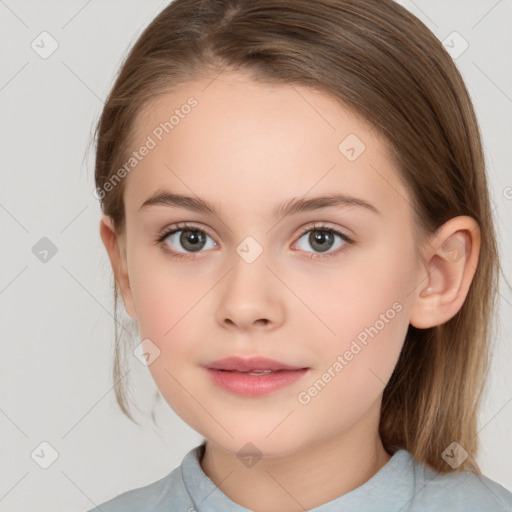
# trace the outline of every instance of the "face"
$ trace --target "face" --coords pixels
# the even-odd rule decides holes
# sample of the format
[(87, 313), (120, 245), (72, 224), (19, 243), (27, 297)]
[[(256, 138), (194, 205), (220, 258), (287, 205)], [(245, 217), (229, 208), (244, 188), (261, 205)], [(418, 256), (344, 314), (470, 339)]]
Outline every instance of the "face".
[[(149, 369), (165, 400), (182, 419), (203, 436), (233, 453), (250, 441), (266, 456), (282, 456), (326, 438), (363, 430), (369, 415), (377, 415), (382, 392), (395, 366), (408, 328), (413, 289), (417, 288), (419, 264), (414, 245), (410, 197), (395, 168), (384, 140), (363, 120), (324, 93), (297, 86), (260, 84), (240, 74), (222, 73), (217, 79), (188, 83), (149, 104), (136, 121), (132, 149), (149, 148), (125, 178), (126, 235), (122, 240), (129, 287), (122, 293), (129, 314), (137, 320), (141, 338), (151, 349)], [(203, 365), (231, 356), (261, 356), (307, 370), (291, 383), (263, 395), (243, 396), (216, 385)], [(190, 208), (191, 200), (144, 203), (157, 192), (198, 198), (210, 205), (215, 212)], [(328, 195), (359, 200), (331, 202), (310, 200)], [(310, 208), (284, 211), (295, 201), (309, 202)]]

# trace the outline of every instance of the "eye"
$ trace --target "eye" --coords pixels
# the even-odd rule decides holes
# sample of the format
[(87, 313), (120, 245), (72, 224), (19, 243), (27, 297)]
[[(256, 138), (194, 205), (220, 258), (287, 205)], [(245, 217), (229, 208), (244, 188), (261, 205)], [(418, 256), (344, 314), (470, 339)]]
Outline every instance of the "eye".
[[(177, 258), (184, 257), (193, 257), (193, 253), (199, 252), (204, 248), (209, 249), (217, 245), (205, 231), (192, 225), (185, 224), (183, 225), (178, 225), (174, 228), (170, 230), (166, 229), (164, 232), (159, 234), (156, 243), (162, 243), (163, 249), (166, 252)], [(207, 238), (208, 238), (214, 243), (207, 247)], [(185, 251), (180, 251), (179, 246), (185, 249)]]
[[(210, 249), (218, 246), (205, 231), (190, 224), (180, 224), (171, 229), (166, 227), (157, 237), (154, 243), (161, 244), (165, 252), (176, 258), (194, 258), (194, 253), (198, 253), (205, 249)], [(354, 243), (350, 238), (337, 230), (322, 224), (316, 224), (302, 233), (297, 243), (299, 245), (301, 241), (309, 232), (309, 236), (305, 240), (316, 252), (311, 253), (308, 257), (314, 259), (321, 259), (325, 257), (337, 255), (342, 250), (345, 245), (350, 245)], [(335, 248), (340, 250), (331, 251), (336, 241), (336, 237), (340, 240)], [(298, 248), (306, 252), (310, 252), (303, 245)], [(207, 239), (208, 237), (212, 242), (208, 248)], [(184, 249), (180, 250), (179, 246)]]
[[(322, 253), (326, 253), (325, 256), (336, 256), (340, 251), (338, 250), (327, 252), (335, 246), (336, 237), (340, 240), (334, 249), (338, 249), (348, 244), (353, 244), (353, 241), (348, 237), (342, 233), (334, 229), (321, 224), (311, 227), (303, 232), (297, 243), (300, 244), (300, 242), (304, 237), (306, 244), (310, 245), (317, 252), (312, 254), (310, 258), (320, 259), (324, 257)], [(304, 245), (299, 246), (300, 249), (308, 252)]]

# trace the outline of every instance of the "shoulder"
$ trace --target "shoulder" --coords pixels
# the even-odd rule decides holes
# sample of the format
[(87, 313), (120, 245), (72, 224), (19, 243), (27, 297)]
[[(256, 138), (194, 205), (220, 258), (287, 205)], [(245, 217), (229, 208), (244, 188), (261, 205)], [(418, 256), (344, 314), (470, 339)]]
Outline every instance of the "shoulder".
[(482, 512), (512, 512), (512, 493), (496, 482), (483, 475), (470, 472), (457, 472), (445, 474), (439, 473), (428, 467), (414, 462), (415, 489), (410, 511), (417, 511), (426, 509), (438, 512), (447, 511)]
[(168, 509), (170, 497), (172, 497), (172, 502), (177, 505), (188, 505), (188, 500), (187, 495), (182, 479), (180, 466), (161, 479), (145, 486), (127, 491), (105, 502), (86, 512), (138, 512), (142, 510), (154, 512), (159, 512)]

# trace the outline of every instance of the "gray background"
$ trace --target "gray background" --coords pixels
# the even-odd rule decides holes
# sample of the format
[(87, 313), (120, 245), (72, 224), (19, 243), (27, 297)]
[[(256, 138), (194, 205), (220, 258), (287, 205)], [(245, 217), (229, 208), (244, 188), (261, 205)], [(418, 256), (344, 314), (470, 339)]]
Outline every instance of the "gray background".
[[(147, 369), (134, 358), (130, 367), (131, 391), (142, 411), (137, 416), (141, 428), (125, 418), (115, 404), (111, 374), (113, 336), (111, 268), (99, 236), (99, 205), (93, 195), (92, 131), (120, 63), (144, 27), (168, 3), (155, 0), (82, 0), (54, 1), (0, 0), (1, 51), (0, 101), (1, 147), (0, 224), (1, 228), (0, 321), (2, 337), (0, 359), (0, 410), (2, 463), (0, 467), (0, 511), (82, 511), (127, 490), (155, 481), (180, 464), (184, 455), (202, 439), (161, 400), (155, 411), (159, 428), (152, 425), (149, 413), (156, 388)], [(443, 41), (455, 30), (470, 44), (467, 50), (455, 59), (472, 95), (484, 141), (494, 212), (505, 273), (511, 281), (512, 157), (512, 74), (510, 60), (512, 53), (512, 0), (445, 1), (401, 0), (402, 4), (418, 17)], [(512, 490), (512, 379), (511, 368), (512, 294), (502, 281), (499, 330), (488, 394), (480, 415), (482, 448), (479, 461), (486, 475)], [(59, 44), (56, 52), (44, 59), (30, 46), (44, 30)], [(48, 238), (58, 252), (41, 261), (38, 250), (49, 245)], [(39, 466), (50, 461), (52, 449), (40, 444), (47, 441), (59, 456), (46, 470)], [(46, 38), (45, 51), (51, 48)]]

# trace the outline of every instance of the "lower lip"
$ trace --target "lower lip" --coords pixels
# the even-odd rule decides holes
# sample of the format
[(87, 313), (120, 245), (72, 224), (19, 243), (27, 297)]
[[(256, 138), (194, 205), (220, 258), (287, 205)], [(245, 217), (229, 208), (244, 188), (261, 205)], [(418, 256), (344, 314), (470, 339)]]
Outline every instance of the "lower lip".
[(297, 370), (281, 370), (269, 374), (253, 375), (206, 368), (213, 380), (215, 384), (229, 392), (242, 396), (251, 397), (263, 396), (293, 383), (302, 378), (308, 370), (308, 368)]

